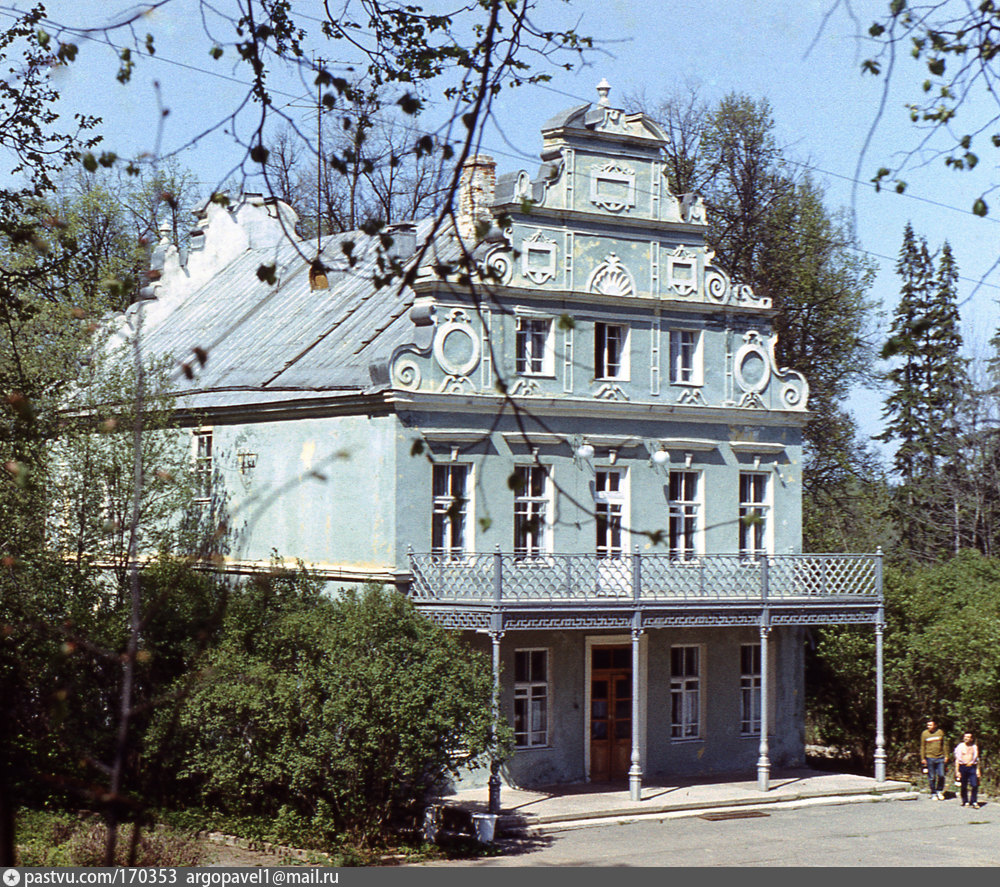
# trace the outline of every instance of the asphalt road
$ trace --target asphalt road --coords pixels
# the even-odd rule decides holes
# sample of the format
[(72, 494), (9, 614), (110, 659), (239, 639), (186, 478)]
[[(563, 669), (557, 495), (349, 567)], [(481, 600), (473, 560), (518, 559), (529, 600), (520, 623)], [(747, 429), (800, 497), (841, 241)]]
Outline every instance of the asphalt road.
[(906, 866), (1000, 866), (1000, 804), (993, 802), (978, 810), (961, 809), (958, 801), (932, 802), (925, 794), (916, 800), (780, 809), (761, 817), (711, 820), (695, 817), (589, 827), (519, 841), (507, 840), (500, 842), (504, 855), (492, 858), (447, 862), (448, 866), (506, 867), (511, 866)]

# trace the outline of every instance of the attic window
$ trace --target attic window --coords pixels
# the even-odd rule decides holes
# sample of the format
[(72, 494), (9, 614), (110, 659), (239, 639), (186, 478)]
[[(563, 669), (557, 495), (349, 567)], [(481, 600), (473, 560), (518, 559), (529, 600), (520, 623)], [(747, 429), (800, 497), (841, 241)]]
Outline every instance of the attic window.
[(329, 284), (326, 272), (326, 268), (318, 259), (311, 264), (309, 274), (310, 290), (325, 290), (329, 289)]

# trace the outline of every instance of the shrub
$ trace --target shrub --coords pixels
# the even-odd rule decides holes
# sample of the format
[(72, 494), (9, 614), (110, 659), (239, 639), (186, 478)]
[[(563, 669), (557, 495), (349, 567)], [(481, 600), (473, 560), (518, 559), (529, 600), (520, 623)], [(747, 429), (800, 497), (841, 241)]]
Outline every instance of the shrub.
[(394, 826), (414, 825), (425, 793), (456, 765), (454, 751), (460, 748), (474, 763), (489, 745), (492, 678), (488, 660), (467, 650), (457, 638), (418, 613), (400, 594), (371, 585), (361, 593), (346, 590), (336, 601), (324, 596), (315, 583), (300, 575), (264, 577), (233, 595), (219, 646), (208, 654), (202, 680), (195, 686), (174, 727), (163, 719), (152, 730), (153, 749), (163, 754), (191, 795), (228, 813), (272, 816), (282, 832), (310, 831), (331, 837), (345, 833), (364, 843), (374, 842)]

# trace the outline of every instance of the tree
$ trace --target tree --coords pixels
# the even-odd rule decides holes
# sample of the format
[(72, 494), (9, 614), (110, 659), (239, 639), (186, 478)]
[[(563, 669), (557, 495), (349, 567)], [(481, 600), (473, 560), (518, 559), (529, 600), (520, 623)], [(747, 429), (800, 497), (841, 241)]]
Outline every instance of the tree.
[(905, 544), (912, 555), (935, 558), (947, 550), (957, 554), (963, 543), (962, 516), (967, 467), (960, 456), (962, 433), (961, 420), (969, 390), (965, 359), (961, 357), (962, 343), (956, 299), (957, 268), (949, 244), (943, 246), (936, 270), (925, 239), (916, 237), (911, 226), (907, 225), (896, 270), (903, 282), (889, 341), (882, 356), (899, 356), (902, 360), (886, 374), (892, 388), (885, 405), (886, 429), (880, 439), (899, 441), (894, 465), (903, 483), (897, 492), (896, 509)]
[[(991, 0), (975, 3), (940, 0), (913, 7), (904, 0), (889, 0), (886, 13), (869, 26), (868, 33), (878, 50), (861, 64), (863, 72), (885, 77), (884, 94), (888, 93), (901, 49), (926, 67), (926, 76), (919, 87), (922, 94), (908, 105), (909, 120), (924, 133), (913, 148), (904, 152), (895, 170), (881, 166), (873, 178), (877, 187), (890, 180), (898, 192), (905, 190), (906, 182), (902, 177), (910, 161), (926, 162), (927, 144), (941, 144), (936, 154), (949, 169), (970, 171), (979, 165), (979, 152), (985, 147), (1000, 147), (997, 125), (1000, 121), (1000, 82), (993, 62), (1000, 48), (995, 31), (1000, 24), (1000, 7)], [(973, 202), (972, 212), (983, 217), (989, 210), (984, 193)], [(838, 0), (834, 8), (842, 4), (854, 19), (850, 0)]]
[(274, 817), (287, 826), (296, 824), (322, 838), (348, 834), (363, 842), (377, 842), (392, 827), (417, 822), (424, 795), (459, 764), (458, 752), (471, 763), (489, 748), (492, 675), (486, 657), (469, 652), (453, 634), (424, 617), (403, 597), (375, 586), (329, 599), (305, 573), (278, 572), (252, 580), (232, 597), (219, 646), (208, 652), (199, 666), (205, 679), (197, 682), (174, 724), (172, 712), (159, 717), (150, 752), (162, 757), (164, 779), (179, 778), (184, 796), (230, 814)]

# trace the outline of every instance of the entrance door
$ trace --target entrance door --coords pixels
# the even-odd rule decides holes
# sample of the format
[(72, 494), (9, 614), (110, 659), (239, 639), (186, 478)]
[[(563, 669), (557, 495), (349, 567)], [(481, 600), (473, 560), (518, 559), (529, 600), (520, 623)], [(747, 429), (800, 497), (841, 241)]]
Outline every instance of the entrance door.
[(627, 646), (594, 646), (591, 653), (590, 771), (591, 781), (611, 781), (626, 778), (631, 764), (631, 738), (632, 698), (631, 648)]

